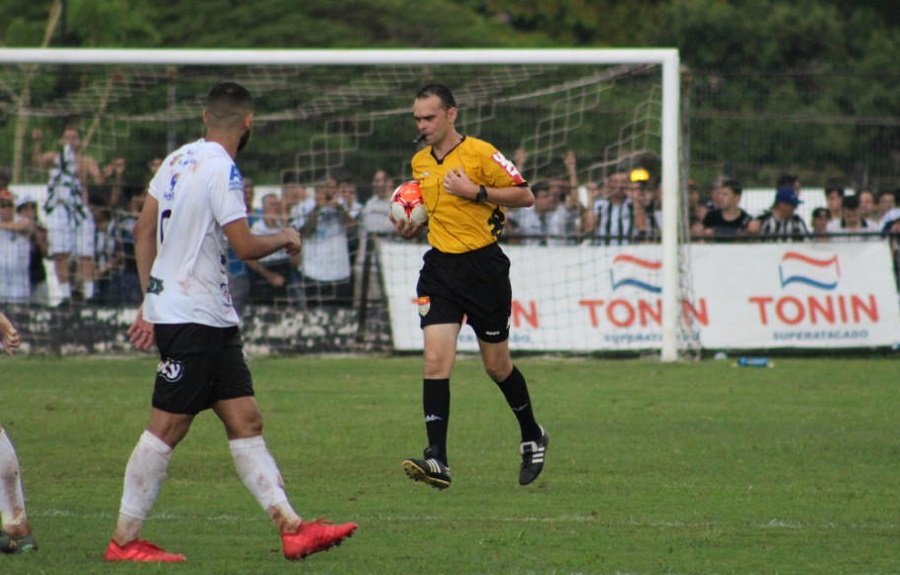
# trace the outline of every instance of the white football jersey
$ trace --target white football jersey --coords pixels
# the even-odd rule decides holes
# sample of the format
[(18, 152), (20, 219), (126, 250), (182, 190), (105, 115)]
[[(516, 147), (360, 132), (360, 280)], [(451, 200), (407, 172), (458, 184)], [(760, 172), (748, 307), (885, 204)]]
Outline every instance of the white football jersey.
[(143, 309), (144, 317), (148, 322), (161, 324), (194, 323), (215, 327), (228, 327), (240, 323), (229, 294), (226, 265), (226, 240), (222, 227), (247, 215), (243, 195), (242, 175), (222, 145), (201, 139), (180, 148), (166, 158), (150, 183), (149, 192), (159, 203), (157, 229), (157, 254), (152, 267)]

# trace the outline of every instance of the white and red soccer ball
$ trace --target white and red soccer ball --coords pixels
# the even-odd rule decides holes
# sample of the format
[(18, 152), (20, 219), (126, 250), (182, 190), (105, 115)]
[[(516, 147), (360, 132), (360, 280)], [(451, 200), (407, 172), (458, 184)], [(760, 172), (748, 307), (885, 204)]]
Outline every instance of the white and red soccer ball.
[(391, 197), (390, 206), (390, 211), (392, 218), (396, 221), (406, 221), (415, 224), (424, 224), (428, 219), (428, 214), (423, 200), (420, 186), (418, 182), (414, 180), (410, 180), (399, 185), (394, 191)]

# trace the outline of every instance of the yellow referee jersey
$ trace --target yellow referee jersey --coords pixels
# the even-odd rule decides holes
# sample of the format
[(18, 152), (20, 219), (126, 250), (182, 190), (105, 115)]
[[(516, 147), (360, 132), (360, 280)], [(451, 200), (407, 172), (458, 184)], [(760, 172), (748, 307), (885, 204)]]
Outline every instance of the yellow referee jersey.
[(479, 203), (452, 195), (444, 189), (443, 182), (446, 172), (460, 167), (476, 185), (483, 185), (489, 188), (498, 188), (525, 185), (525, 181), (514, 165), (489, 143), (473, 137), (463, 137), (462, 141), (440, 161), (435, 158), (430, 145), (414, 155), (411, 161), (412, 177), (420, 183), (424, 201), (429, 215), (428, 242), (437, 250), (447, 253), (461, 253), (476, 250), (496, 242), (501, 236), (506, 219), (505, 208), (489, 202)]

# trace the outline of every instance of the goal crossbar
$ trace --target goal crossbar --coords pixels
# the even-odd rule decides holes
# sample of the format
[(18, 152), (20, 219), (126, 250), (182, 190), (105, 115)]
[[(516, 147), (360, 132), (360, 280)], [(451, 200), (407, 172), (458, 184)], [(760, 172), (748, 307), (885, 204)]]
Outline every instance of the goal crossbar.
[(0, 48), (0, 63), (24, 65), (54, 64), (129, 65), (345, 65), (403, 65), (436, 64), (459, 65), (473, 64), (524, 65), (634, 65), (645, 64), (660, 65), (662, 72), (661, 182), (663, 221), (662, 239), (662, 340), (660, 354), (662, 361), (674, 361), (678, 358), (677, 347), (678, 323), (680, 319), (680, 284), (678, 232), (679, 227), (680, 83), (678, 50), (665, 48), (629, 49), (389, 49), (281, 50), (189, 49), (70, 49)]

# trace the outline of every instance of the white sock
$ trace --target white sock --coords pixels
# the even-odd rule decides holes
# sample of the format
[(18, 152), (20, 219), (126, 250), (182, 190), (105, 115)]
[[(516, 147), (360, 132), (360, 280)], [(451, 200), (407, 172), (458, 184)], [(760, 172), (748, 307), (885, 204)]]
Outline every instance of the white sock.
[(59, 284), (60, 296), (64, 299), (71, 298), (71, 284), (67, 282)]
[(229, 445), (237, 472), (243, 482), (260, 504), (269, 514), (272, 519), (281, 526), (299, 524), (300, 518), (289, 503), (284, 489), (282, 476), (273, 457), (266, 447), (264, 438), (260, 435), (256, 437), (230, 440)]
[(14, 448), (5, 431), (0, 428), (0, 516), (2, 516), (2, 525), (6, 526), (19, 525), (26, 521), (25, 504), (18, 459)]
[(84, 282), (83, 286), (84, 298), (89, 299), (93, 297), (95, 290), (95, 286), (94, 282)]
[(167, 470), (173, 449), (163, 441), (148, 431), (144, 431), (131, 455), (125, 471), (123, 494), (120, 506), (120, 514), (141, 521), (146, 517), (156, 500), (167, 474)]

